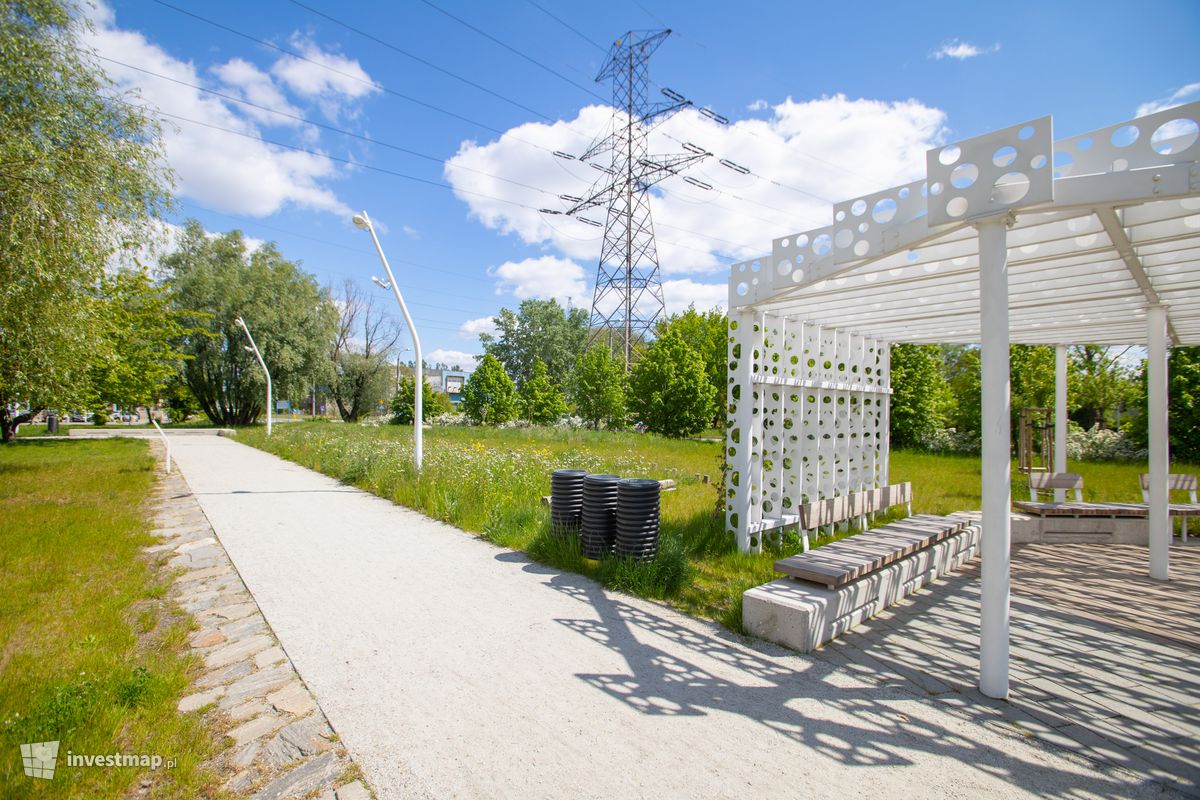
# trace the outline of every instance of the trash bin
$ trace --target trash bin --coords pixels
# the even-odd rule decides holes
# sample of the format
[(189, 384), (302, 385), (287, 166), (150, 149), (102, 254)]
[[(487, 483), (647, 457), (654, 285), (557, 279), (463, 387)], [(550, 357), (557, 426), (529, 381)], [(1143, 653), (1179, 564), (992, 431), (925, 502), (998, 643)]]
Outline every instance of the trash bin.
[(59, 429), (59, 423), (57, 414), (52, 413), (47, 415), (47, 431), (51, 434), (57, 434)]

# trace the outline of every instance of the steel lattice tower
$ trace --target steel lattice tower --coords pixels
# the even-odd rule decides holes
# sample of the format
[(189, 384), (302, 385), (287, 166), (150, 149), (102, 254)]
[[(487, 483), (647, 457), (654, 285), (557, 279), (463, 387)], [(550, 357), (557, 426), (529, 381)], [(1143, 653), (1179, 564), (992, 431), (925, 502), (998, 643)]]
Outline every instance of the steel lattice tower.
[[(584, 198), (565, 197), (575, 204), (563, 213), (573, 216), (590, 208), (605, 206), (607, 210), (602, 249), (598, 264), (590, 321), (592, 342), (606, 336), (621, 343), (626, 370), (631, 366), (635, 343), (643, 341), (663, 311), (664, 303), (648, 193), (650, 186), (704, 158), (708, 154), (692, 152), (665, 156), (648, 156), (647, 133), (658, 122), (691, 102), (676, 93), (664, 88), (668, 102), (650, 103), (647, 98), (649, 57), (672, 31), (631, 31), (616, 40), (595, 81), (611, 80), (614, 116), (610, 131), (591, 145), (579, 159), (605, 173)], [(597, 161), (605, 154), (612, 154), (607, 165)]]

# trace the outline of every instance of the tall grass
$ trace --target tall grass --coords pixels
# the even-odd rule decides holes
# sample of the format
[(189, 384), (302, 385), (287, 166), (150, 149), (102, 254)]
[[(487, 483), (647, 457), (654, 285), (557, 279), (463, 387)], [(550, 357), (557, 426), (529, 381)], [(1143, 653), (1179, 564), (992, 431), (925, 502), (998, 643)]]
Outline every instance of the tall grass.
[[(525, 551), (535, 560), (563, 569), (591, 575), (605, 585), (642, 596), (662, 599), (684, 610), (740, 630), (741, 592), (774, 578), (773, 561), (799, 551), (801, 543), (793, 532), (767, 544), (762, 554), (739, 554), (717, 511), (722, 445), (712, 442), (670, 440), (647, 434), (549, 429), (432, 428), (426, 431), (422, 474), (418, 480), (412, 465), (411, 427), (297, 424), (277, 427), (269, 440), (260, 428), (239, 431), (238, 439), (479, 535), (502, 546)], [(576, 543), (549, 534), (549, 515), (539, 499), (549, 493), (550, 473), (558, 468), (575, 468), (626, 476), (676, 480), (677, 491), (662, 494), (662, 540), (658, 559), (646, 564), (611, 559), (598, 563), (584, 559)], [(940, 514), (980, 508), (979, 457), (935, 455), (903, 451), (892, 453), (890, 481), (914, 484), (914, 512)], [(1137, 499), (1139, 464), (1071, 464), (1085, 475), (1088, 499)], [(1014, 472), (1014, 496), (1023, 498), (1024, 477)], [(898, 510), (875, 520), (880, 524), (899, 515)]]
[[(144, 442), (128, 440), (80, 441), (31, 441), (0, 445), (0, 705), (0, 797), (124, 797), (143, 779), (149, 779), (148, 797), (214, 797), (216, 778), (200, 765), (214, 753), (214, 739), (195, 716), (178, 715), (175, 706), (188, 684), (183, 644), (190, 623), (161, 602), (168, 585), (145, 560), (141, 548), (154, 543), (145, 508), (155, 466)], [(178, 759), (173, 769), (67, 767), (66, 751), (77, 753), (143, 753)], [(19, 756), (19, 744), (60, 740), (57, 770), (51, 781), (25, 777)]]

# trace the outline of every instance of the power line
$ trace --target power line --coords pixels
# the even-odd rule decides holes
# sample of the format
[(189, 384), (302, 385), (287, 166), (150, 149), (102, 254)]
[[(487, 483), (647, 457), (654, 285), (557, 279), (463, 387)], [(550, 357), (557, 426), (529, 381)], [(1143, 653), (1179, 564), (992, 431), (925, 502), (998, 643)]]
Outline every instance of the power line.
[(223, 99), (336, 133), (400, 152), (429, 161), (441, 164), (448, 168), (464, 170), (548, 195), (553, 194), (537, 187), (470, 167), (464, 166), (399, 145), (343, 129), (295, 114), (255, 103), (251, 101), (116, 60), (96, 53), (97, 58), (165, 80), (219, 97)]
[(445, 10), (429, 0), (421, 0), (421, 2), (509, 51), (526, 61), (538, 67), (561, 80), (566, 82), (603, 102), (608, 102), (606, 98), (602, 97), (591, 89), (580, 84), (565, 76), (561, 73), (529, 56), (525, 53), (511, 46), (463, 19)]
[(553, 121), (551, 117), (487, 87), (401, 48), (370, 33), (297, 0), (287, 0), (295, 5), (363, 37), (441, 73), (534, 115), (548, 121)]
[(580, 38), (606, 55), (608, 50), (595, 42), (576, 28), (571, 25), (556, 15), (534, 0), (527, 0), (527, 2), (575, 34)]

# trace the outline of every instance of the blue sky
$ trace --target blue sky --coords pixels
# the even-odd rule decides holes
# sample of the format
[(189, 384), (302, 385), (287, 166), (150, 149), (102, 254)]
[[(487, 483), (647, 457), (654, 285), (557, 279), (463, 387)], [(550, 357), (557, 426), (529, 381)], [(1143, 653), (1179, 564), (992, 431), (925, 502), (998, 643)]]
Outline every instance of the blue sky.
[[(91, 13), (97, 30), (89, 39), (112, 78), (166, 114), (166, 151), (178, 178), (178, 221), (195, 216), (211, 231), (241, 230), (254, 240), (271, 240), (324, 283), (336, 286), (349, 277), (366, 286), (380, 268), (367, 236), (350, 225), (350, 212), (364, 207), (372, 215), (421, 334), (427, 361), (463, 362), (479, 351), (477, 335), (502, 305), (513, 308), (525, 297), (552, 297), (588, 306), (602, 231), (537, 209), (564, 205), (557, 194), (583, 194), (598, 173), (551, 156), (555, 149), (579, 154), (607, 123), (610, 86), (593, 82), (610, 41), (629, 29), (671, 28), (674, 32), (651, 59), (652, 95), (667, 86), (729, 120), (724, 127), (691, 110), (676, 115), (650, 135), (651, 152), (674, 153), (693, 141), (716, 155), (690, 172), (712, 190), (671, 179), (653, 202), (668, 309), (723, 304), (729, 262), (769, 252), (771, 239), (830, 222), (830, 204), (921, 177), (927, 148), (1052, 113), (1056, 139), (1104, 126), (1174, 103), (1200, 99), (1200, 2), (1154, 3), (725, 3), (616, 0), (605, 2), (411, 0), (395, 3), (266, 0), (262, 2), (111, 0)], [(717, 157), (743, 165), (750, 175), (726, 169)]]

